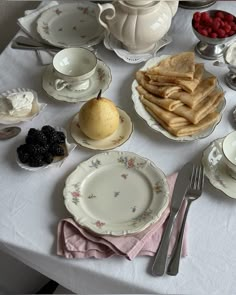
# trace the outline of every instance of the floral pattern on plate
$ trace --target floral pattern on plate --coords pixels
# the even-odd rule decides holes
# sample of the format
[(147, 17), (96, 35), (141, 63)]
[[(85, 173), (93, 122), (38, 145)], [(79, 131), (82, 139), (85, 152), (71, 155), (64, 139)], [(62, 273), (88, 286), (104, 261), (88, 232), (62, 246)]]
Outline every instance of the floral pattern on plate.
[[(166, 178), (162, 171), (158, 168), (151, 161), (131, 152), (123, 152), (113, 151), (96, 155), (86, 161), (81, 163), (69, 176), (66, 181), (65, 187), (63, 192), (65, 205), (68, 210), (79, 224), (99, 234), (106, 234), (118, 236), (141, 231), (158, 220), (162, 215), (168, 205), (169, 199), (169, 192)], [(124, 163), (132, 163), (132, 165), (127, 165)], [(129, 176), (124, 178), (121, 175)], [(158, 191), (156, 188), (158, 183)]]
[(80, 145), (89, 149), (98, 150), (110, 150), (115, 148), (125, 143), (130, 137), (133, 131), (133, 124), (130, 118), (127, 113), (119, 108), (117, 108), (120, 115), (120, 122), (118, 128), (113, 134), (106, 138), (101, 140), (93, 140), (87, 137), (80, 129), (80, 127), (78, 123), (79, 114), (75, 115), (72, 121), (71, 128), (71, 134), (75, 141), (77, 143)]
[(98, 44), (102, 40), (104, 36), (104, 29), (98, 22), (95, 15), (95, 11), (97, 8), (96, 4), (92, 3), (88, 1), (81, 1), (76, 3), (62, 3), (56, 6), (50, 8), (41, 14), (37, 21), (37, 30), (42, 39), (55, 46), (63, 48), (67, 47), (92, 46)]
[(42, 83), (43, 88), (47, 93), (50, 96), (57, 100), (64, 101), (72, 103), (82, 102), (83, 101), (87, 101), (92, 98), (96, 97), (101, 88), (103, 93), (108, 89), (110, 84), (112, 80), (112, 77), (110, 69), (103, 61), (99, 60), (98, 61), (96, 70), (94, 74), (90, 79), (90, 85), (88, 89), (81, 91), (72, 91), (69, 89), (65, 88), (61, 91), (57, 91), (54, 87), (54, 82), (56, 78), (56, 75), (53, 69), (52, 65), (47, 66), (43, 74)]
[(224, 138), (221, 138), (214, 141), (204, 150), (202, 158), (202, 162), (204, 166), (205, 170), (205, 174), (208, 179), (213, 186), (221, 191), (228, 196), (232, 198), (236, 199), (236, 182), (228, 173), (227, 168), (223, 161), (222, 154), (220, 148), (222, 144)]

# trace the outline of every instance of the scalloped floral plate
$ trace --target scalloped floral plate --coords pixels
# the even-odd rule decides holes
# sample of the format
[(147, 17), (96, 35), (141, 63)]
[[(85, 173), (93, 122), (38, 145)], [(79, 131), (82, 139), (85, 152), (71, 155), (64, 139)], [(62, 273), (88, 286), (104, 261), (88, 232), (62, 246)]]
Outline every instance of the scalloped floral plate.
[(78, 123), (79, 115), (78, 113), (75, 115), (72, 121), (71, 128), (71, 134), (75, 141), (80, 145), (87, 148), (94, 150), (108, 150), (113, 149), (125, 143), (130, 137), (133, 131), (133, 124), (130, 118), (127, 113), (123, 110), (119, 108), (117, 108), (120, 116), (120, 122), (118, 128), (113, 134), (106, 138), (101, 140), (93, 140), (89, 138), (82, 132)]
[(226, 166), (223, 161), (223, 157), (222, 153), (220, 149), (222, 145), (224, 138), (219, 138), (211, 143), (208, 147), (204, 150), (202, 158), (202, 162), (204, 166), (205, 175), (213, 186), (217, 189), (221, 191), (226, 195), (234, 199), (236, 199), (236, 182), (234, 178), (233, 178), (228, 174)]
[(71, 47), (92, 46), (98, 44), (104, 37), (104, 29), (98, 22), (96, 16), (97, 5), (89, 1), (77, 1), (73, 3), (60, 3), (59, 5), (51, 7), (41, 14), (37, 21), (37, 31), (42, 39), (55, 46), (61, 48)]
[[(225, 107), (226, 103), (225, 97), (222, 103), (218, 106), (217, 111), (219, 112), (220, 116), (218, 121), (208, 128), (202, 131), (190, 136), (177, 137), (173, 135), (163, 128), (146, 110), (139, 98), (139, 94), (136, 88), (138, 84), (137, 80), (134, 80), (132, 84), (132, 98), (134, 105), (135, 110), (140, 117), (147, 123), (149, 127), (155, 131), (159, 132), (169, 139), (180, 142), (185, 142), (192, 141), (207, 137), (208, 136), (212, 133), (221, 120), (223, 111)], [(155, 65), (165, 58), (169, 57), (169, 55), (163, 55), (159, 57), (155, 57), (147, 61), (143, 67), (139, 70), (145, 70)], [(213, 75), (205, 70), (204, 77), (208, 77)], [(219, 90), (223, 91), (218, 82), (217, 87)]]
[(125, 152), (111, 151), (104, 153), (98, 154), (83, 162), (70, 174), (66, 181), (65, 187), (63, 192), (65, 205), (68, 211), (73, 215), (75, 220), (82, 226), (100, 235), (110, 235), (119, 236), (139, 232), (146, 228), (157, 221), (168, 206), (169, 198), (169, 191), (166, 177), (163, 173), (153, 162), (134, 153), (130, 152)]

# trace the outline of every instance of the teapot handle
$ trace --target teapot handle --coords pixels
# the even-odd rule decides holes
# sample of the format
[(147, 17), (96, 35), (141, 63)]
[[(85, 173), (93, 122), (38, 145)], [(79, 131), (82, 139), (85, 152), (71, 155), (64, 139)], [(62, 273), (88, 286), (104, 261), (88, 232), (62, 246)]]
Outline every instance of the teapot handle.
[(97, 4), (99, 9), (98, 16), (98, 20), (101, 25), (108, 31), (109, 31), (109, 29), (107, 23), (104, 21), (103, 21), (101, 17), (103, 13), (105, 10), (109, 10), (109, 8), (112, 12), (112, 14), (110, 15), (105, 15), (106, 22), (107, 21), (108, 21), (114, 18), (116, 13), (115, 8), (113, 5), (114, 4), (106, 3), (104, 4)]

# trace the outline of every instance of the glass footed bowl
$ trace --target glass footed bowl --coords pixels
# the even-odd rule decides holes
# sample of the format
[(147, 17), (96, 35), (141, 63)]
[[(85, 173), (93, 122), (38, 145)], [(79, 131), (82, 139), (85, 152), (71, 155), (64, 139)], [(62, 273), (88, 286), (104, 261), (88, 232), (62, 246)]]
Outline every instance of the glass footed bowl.
[[(236, 34), (233, 35), (229, 37), (223, 38), (213, 38), (207, 37), (201, 34), (194, 28), (193, 24), (194, 20), (192, 20), (192, 29), (196, 37), (200, 40), (195, 47), (195, 50), (198, 55), (203, 58), (206, 59), (214, 60), (219, 58), (219, 57), (223, 56), (223, 54), (228, 42), (230, 42), (234, 39), (236, 38)], [(221, 11), (224, 13), (228, 13), (228, 12), (220, 10), (210, 10), (208, 11), (204, 11), (207, 12), (210, 16), (214, 16), (216, 12)], [(234, 18), (236, 17), (233, 14)]]

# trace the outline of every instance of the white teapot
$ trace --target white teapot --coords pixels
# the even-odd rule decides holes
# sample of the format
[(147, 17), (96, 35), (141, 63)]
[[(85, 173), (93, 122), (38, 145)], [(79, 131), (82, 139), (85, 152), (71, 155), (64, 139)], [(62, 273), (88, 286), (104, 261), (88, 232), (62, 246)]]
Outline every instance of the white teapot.
[(101, 25), (118, 40), (122, 42), (124, 47), (131, 53), (144, 53), (149, 51), (154, 47), (156, 42), (162, 38), (168, 31), (171, 25), (172, 18), (175, 14), (177, 10), (179, 1), (166, 1), (136, 0), (119, 0), (112, 3), (98, 4), (99, 9), (98, 14), (98, 20)]

